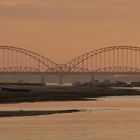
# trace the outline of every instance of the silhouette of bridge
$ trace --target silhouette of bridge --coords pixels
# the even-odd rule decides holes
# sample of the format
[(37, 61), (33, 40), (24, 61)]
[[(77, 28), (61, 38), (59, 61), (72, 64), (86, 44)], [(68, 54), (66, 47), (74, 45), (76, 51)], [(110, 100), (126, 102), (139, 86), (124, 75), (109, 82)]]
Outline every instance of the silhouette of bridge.
[(78, 76), (79, 74), (81, 80), (84, 76), (89, 77), (92, 79), (95, 79), (95, 75), (108, 75), (114, 75), (118, 74), (123, 75), (140, 75), (140, 47), (130, 46), (115, 46), (103, 48), (91, 51), (75, 58), (70, 61), (67, 63), (62, 65), (58, 64), (43, 56), (31, 51), (21, 48), (9, 46), (0, 46), (0, 78), (4, 75), (13, 76), (17, 75), (22, 79), (19, 75), (23, 75), (21, 76), (27, 75), (32, 77), (32, 75), (41, 75), (42, 77), (41, 76), (42, 82), (45, 78), (51, 80), (47, 80), (53, 82), (53, 79), (55, 79), (55, 77), (59, 77), (59, 82), (62, 82), (62, 76), (63, 78), (65, 74), (66, 75), (70, 78), (68, 79), (75, 79), (73, 80), (65, 80), (68, 81), (75, 81), (79, 80)]

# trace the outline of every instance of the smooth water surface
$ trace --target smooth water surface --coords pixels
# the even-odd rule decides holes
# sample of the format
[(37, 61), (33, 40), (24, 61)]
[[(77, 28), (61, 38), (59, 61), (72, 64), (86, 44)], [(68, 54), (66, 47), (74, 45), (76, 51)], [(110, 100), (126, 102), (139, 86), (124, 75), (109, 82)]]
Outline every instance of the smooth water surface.
[(126, 96), (122, 97), (111, 97), (101, 98), (96, 101), (86, 101), (64, 102), (56, 102), (34, 103), (7, 104), (0, 104), (0, 110), (58, 110), (76, 109), (87, 110), (83, 111), (74, 113), (59, 114), (39, 116), (23, 117), (10, 117), (0, 118), (0, 140), (140, 140), (140, 96)]

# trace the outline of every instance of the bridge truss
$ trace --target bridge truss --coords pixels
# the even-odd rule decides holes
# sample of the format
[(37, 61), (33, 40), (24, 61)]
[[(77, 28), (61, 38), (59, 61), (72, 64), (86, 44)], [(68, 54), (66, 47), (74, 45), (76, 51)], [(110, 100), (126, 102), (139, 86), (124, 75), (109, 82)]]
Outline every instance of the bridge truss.
[(0, 46), (0, 72), (140, 72), (140, 47), (128, 46), (116, 46), (103, 48), (86, 53), (73, 59), (67, 63), (63, 65), (60, 65), (43, 56), (28, 50), (20, 48), (9, 46)]
[(58, 67), (57, 64), (50, 60), (45, 57), (38, 54), (25, 49), (9, 46), (0, 46), (0, 72), (44, 72), (48, 71), (55, 72), (59, 70), (55, 69)]
[(112, 46), (114, 47), (109, 47), (103, 48), (86, 53), (70, 61), (66, 64), (65, 65), (65, 70), (63, 71), (72, 72), (77, 71), (77, 67), (83, 69), (83, 70), (87, 70), (91, 72), (140, 72), (140, 47), (128, 46)]

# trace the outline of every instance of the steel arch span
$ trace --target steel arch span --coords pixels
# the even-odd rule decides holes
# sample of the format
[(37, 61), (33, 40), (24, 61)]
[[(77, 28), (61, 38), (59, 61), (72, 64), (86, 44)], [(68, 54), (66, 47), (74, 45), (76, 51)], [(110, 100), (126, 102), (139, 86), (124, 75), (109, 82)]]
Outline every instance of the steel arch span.
[(84, 54), (70, 61), (66, 64), (65, 63), (64, 71), (69, 72), (74, 72), (76, 68), (87, 69), (91, 72), (139, 72), (140, 70), (140, 47), (128, 46), (111, 46), (113, 47), (108, 47), (95, 50), (92, 51)]
[(52, 61), (43, 56), (40, 55), (31, 51), (24, 49), (16, 47), (8, 46), (0, 46), (0, 72), (44, 72), (48, 71), (53, 72), (57, 72), (58, 65)]

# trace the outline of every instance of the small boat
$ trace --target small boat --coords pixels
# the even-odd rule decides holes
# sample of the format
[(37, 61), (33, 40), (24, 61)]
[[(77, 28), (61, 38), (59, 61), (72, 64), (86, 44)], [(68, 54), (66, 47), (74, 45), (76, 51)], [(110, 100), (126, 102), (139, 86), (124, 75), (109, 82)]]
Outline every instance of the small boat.
[(5, 91), (18, 92), (30, 92), (32, 90), (30, 89), (17, 87), (1, 87), (1, 91)]

